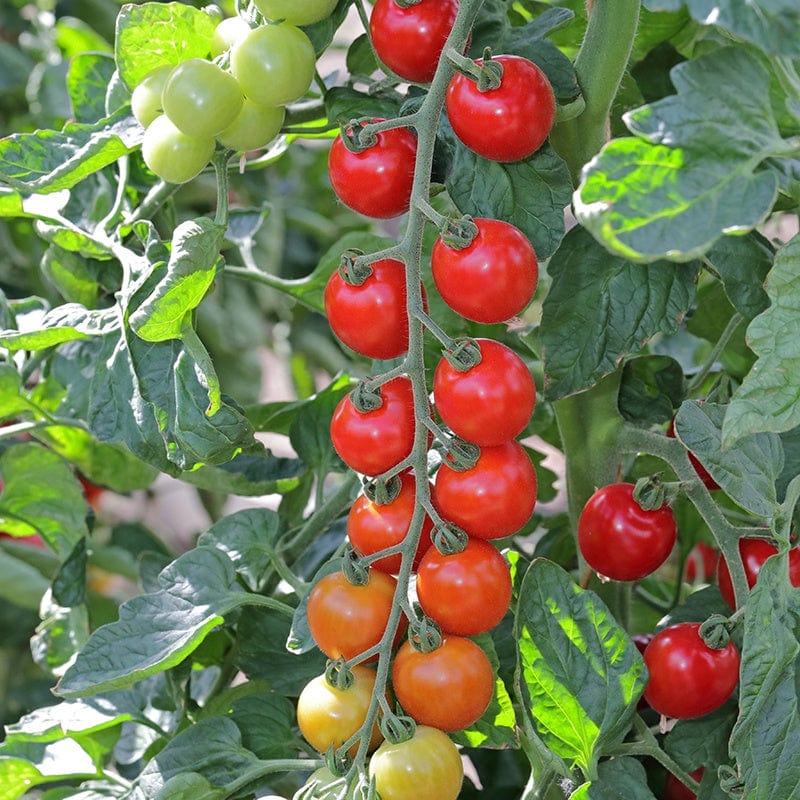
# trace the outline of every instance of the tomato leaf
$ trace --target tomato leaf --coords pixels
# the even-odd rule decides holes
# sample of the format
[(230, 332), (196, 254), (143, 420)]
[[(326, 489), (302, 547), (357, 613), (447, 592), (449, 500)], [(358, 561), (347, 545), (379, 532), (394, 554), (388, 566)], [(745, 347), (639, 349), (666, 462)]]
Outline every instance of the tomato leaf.
[(89, 620), (86, 606), (82, 605), (66, 608), (57, 605), (50, 594), (45, 594), (40, 605), (41, 622), (36, 629), (36, 633), (31, 639), (31, 652), (34, 661), (47, 675), (60, 676), (75, 657), (76, 653), (86, 642), (89, 636)]
[(645, 262), (660, 258), (684, 262), (705, 253), (722, 234), (749, 231), (767, 216), (776, 198), (779, 178), (771, 168), (756, 171), (763, 160), (788, 153), (788, 145), (781, 138), (770, 102), (770, 74), (759, 56), (741, 48), (727, 47), (674, 67), (670, 74), (678, 93), (631, 112), (624, 117), (628, 126), (639, 138), (621, 138), (610, 142), (588, 166), (575, 197), (576, 216), (610, 250), (633, 260)]
[(0, 597), (21, 608), (38, 611), (42, 597), (49, 587), (49, 582), (38, 569), (13, 555), (4, 548), (0, 552)]
[(92, 123), (106, 115), (106, 94), (115, 70), (114, 58), (109, 54), (94, 52), (84, 52), (72, 57), (67, 74), (67, 88), (70, 96), (74, 117), (78, 122)]
[(681, 365), (674, 359), (668, 356), (652, 355), (631, 358), (624, 364), (618, 400), (620, 414), (629, 421), (648, 424), (668, 422), (672, 417), (674, 409), (681, 401), (685, 393), (685, 380)]
[(697, 719), (679, 720), (667, 735), (664, 741), (664, 748), (685, 770), (692, 771), (702, 766), (727, 762), (728, 756), (728, 740), (738, 713), (738, 708), (735, 702), (729, 702), (715, 711)]
[(206, 465), (182, 474), (181, 480), (203, 489), (228, 494), (253, 497), (277, 493), (284, 493), (297, 486), (300, 478), (308, 468), (298, 459), (277, 457), (268, 450), (254, 453), (239, 453), (226, 463), (217, 465)]
[(800, 651), (800, 602), (797, 591), (789, 585), (786, 553), (767, 559), (760, 571), (756, 584), (748, 596), (740, 674), (739, 713), (730, 742), (730, 750), (738, 764), (748, 800), (766, 800), (777, 797), (788, 797), (797, 791), (800, 757), (800, 712), (792, 699), (796, 692)]
[(12, 739), (0, 744), (0, 800), (16, 800), (34, 786), (52, 781), (98, 777), (101, 772), (84, 748), (72, 739), (64, 739), (54, 742), (43, 743)]
[(632, 797), (641, 800), (656, 800), (648, 786), (647, 775), (641, 762), (631, 757), (621, 757), (600, 763), (598, 770), (598, 778), (581, 786), (570, 796), (572, 800), (627, 800)]
[(41, 267), (43, 273), (47, 279), (68, 303), (73, 302), (92, 309), (97, 302), (99, 287), (97, 279), (88, 266), (86, 259), (73, 252), (64, 249), (56, 245), (51, 245), (47, 250), (42, 258)]
[(644, 266), (610, 254), (599, 245), (584, 228), (576, 227), (569, 232), (547, 267), (553, 282), (543, 304), (541, 328), (542, 350), (545, 367), (545, 393), (551, 401), (585, 389), (615, 370), (624, 356), (641, 349), (648, 340), (657, 334), (674, 332), (691, 308), (698, 271), (697, 264), (677, 265), (663, 261)]
[(796, 347), (797, 338), (780, 333), (793, 329), (800, 315), (800, 237), (795, 237), (777, 252), (773, 268), (767, 278), (766, 289), (771, 305), (751, 322), (747, 330), (748, 342), (758, 358), (753, 368), (735, 392), (728, 409), (722, 431), (722, 445), (728, 447), (747, 434), (767, 431), (781, 433), (795, 428), (800, 422), (800, 405), (797, 401), (800, 391), (800, 354)]
[(636, 703), (644, 688), (646, 671), (641, 655), (598, 596), (577, 586), (567, 572), (552, 562), (537, 558), (531, 565), (524, 578), (519, 598), (516, 625), (520, 687), (524, 708), (539, 736), (554, 753), (579, 766), (585, 774), (594, 774), (598, 760), (605, 750), (621, 742), (630, 727)]
[(75, 545), (64, 561), (52, 582), (52, 595), (54, 602), (63, 607), (79, 606), (85, 602), (86, 588), (87, 547), (86, 538), (82, 538)]
[(40, 350), (55, 346), (69, 341), (102, 335), (119, 327), (119, 318), (114, 309), (89, 310), (76, 303), (69, 303), (57, 307), (47, 312), (38, 320), (35, 327), (18, 330), (8, 330), (0, 332), (0, 345), (13, 351), (20, 350)]
[(228, 703), (224, 713), (232, 719), (241, 732), (243, 745), (261, 759), (295, 758), (299, 752), (293, 732), (293, 726), (295, 722), (295, 707), (293, 702), (271, 690), (272, 687), (265, 688), (265, 684), (245, 684), (245, 691)]

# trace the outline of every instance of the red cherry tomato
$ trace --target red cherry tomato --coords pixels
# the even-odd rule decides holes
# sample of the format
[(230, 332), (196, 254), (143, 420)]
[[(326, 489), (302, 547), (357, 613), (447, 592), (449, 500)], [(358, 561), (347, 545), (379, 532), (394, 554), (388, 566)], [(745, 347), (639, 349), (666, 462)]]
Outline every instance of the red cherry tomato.
[(458, 0), (421, 0), (413, 5), (404, 7), (394, 0), (376, 0), (370, 19), (370, 30), (372, 42), (379, 59), (397, 75), (411, 82), (427, 83), (432, 80), (445, 42), (451, 30), (458, 11)]
[(483, 447), (473, 468), (461, 471), (450, 468), (445, 461), (438, 471), (432, 495), (434, 506), (443, 518), (461, 528), (471, 537), (479, 539), (496, 539), (514, 534), (527, 522), (533, 512), (536, 503), (537, 481), (535, 469), (524, 448), (517, 441), (510, 441), (495, 447)]
[[(747, 578), (748, 588), (753, 589), (762, 566), (767, 559), (778, 552), (777, 546), (767, 540), (756, 538), (742, 538), (739, 542), (739, 550)], [(724, 600), (731, 609), (736, 608), (733, 586), (727, 561), (724, 556), (719, 558), (717, 566), (717, 581)], [(796, 547), (789, 551), (789, 578), (792, 586), (800, 587), (800, 548)]]
[(415, 421), (411, 381), (405, 377), (397, 377), (380, 386), (381, 405), (374, 410), (363, 412), (358, 410), (352, 400), (352, 395), (345, 396), (338, 404), (333, 415), (330, 429), (333, 446), (344, 462), (355, 471), (372, 476), (376, 476), (390, 470), (410, 454), (413, 447), (415, 428)]
[(465, 636), (471, 636), (486, 632), (498, 624), (509, 608), (512, 588), (509, 568), (505, 559), (495, 547), (483, 540), (470, 539), (462, 552), (444, 556), (435, 548), (430, 548), (421, 561), (417, 574), (417, 593), (420, 604), (425, 613), (438, 623), (444, 633)]
[(334, 139), (329, 153), (328, 168), (330, 181), (337, 196), (346, 206), (368, 217), (382, 219), (395, 217), (406, 212), (409, 207), (412, 187), (417, 145), (417, 137), (408, 128), (395, 128), (376, 134), (376, 143), (359, 152), (351, 152), (343, 142), (341, 136)]
[(535, 383), (528, 368), (520, 357), (505, 345), (490, 339), (475, 339), (481, 355), (479, 363), (465, 371), (459, 371), (443, 356), (434, 372), (433, 387), (434, 405), (444, 423), (459, 437), (482, 447), (494, 447), (513, 439), (523, 431), (532, 416), (536, 398)]
[[(688, 452), (689, 459), (697, 474), (702, 483), (712, 492), (721, 488), (693, 453)], [(671, 438), (676, 438), (675, 421), (674, 416), (669, 425), (667, 432), (667, 436)]]
[(538, 261), (532, 245), (518, 228), (501, 220), (479, 218), (474, 220), (479, 232), (468, 246), (460, 249), (446, 245), (440, 237), (434, 243), (431, 262), (433, 280), (440, 294), (449, 307), (465, 318), (487, 324), (503, 322), (518, 314), (527, 306), (534, 294), (538, 281)]
[(656, 510), (645, 510), (633, 498), (634, 485), (627, 483), (616, 483), (600, 488), (586, 503), (578, 520), (578, 545), (587, 563), (602, 576), (619, 581), (631, 581), (638, 580), (652, 573), (667, 559), (677, 539), (677, 527), (673, 511), (666, 505)]
[[(414, 475), (405, 471), (397, 479), (400, 483), (399, 493), (390, 503), (380, 504), (363, 495), (356, 499), (349, 513), (347, 521), (347, 533), (353, 548), (361, 555), (371, 555), (381, 550), (401, 543), (408, 532), (416, 504), (416, 481)], [(414, 560), (414, 568), (418, 567), (419, 562), (432, 543), (430, 534), (433, 527), (433, 521), (425, 514), (419, 542)], [(391, 574), (398, 574), (401, 564), (401, 553), (381, 558), (371, 563), (372, 568)]]
[(740, 658), (736, 647), (731, 641), (723, 649), (711, 649), (701, 638), (698, 623), (680, 623), (664, 629), (657, 634), (644, 651), (644, 659), (650, 675), (643, 696), (653, 709), (663, 715), (679, 719), (687, 719), (705, 715), (720, 707), (732, 694), (738, 682)]
[(419, 723), (446, 731), (458, 731), (469, 727), (481, 717), (488, 706), (494, 693), (495, 680), (492, 666), (485, 652), (471, 640), (460, 636), (446, 636), (435, 650), (425, 653), (418, 651), (408, 640), (399, 648), (392, 665), (392, 685), (397, 699), (406, 713)]
[(692, 549), (687, 557), (685, 568), (685, 577), (688, 582), (693, 583), (699, 578), (704, 581), (708, 581), (715, 575), (720, 555), (718, 550), (702, 541), (699, 541)]
[[(397, 582), (390, 576), (378, 571), (370, 571), (368, 583), (361, 585), (351, 584), (342, 572), (331, 573), (319, 580), (309, 594), (307, 608), (307, 620), (311, 634), (319, 649), (329, 657), (351, 659), (377, 644), (384, 634), (391, 611)], [(398, 635), (402, 635), (402, 630), (398, 629)]]
[(356, 352), (369, 358), (390, 359), (404, 354), (408, 346), (408, 323), (405, 267), (402, 262), (390, 259), (376, 261), (371, 266), (372, 272), (363, 283), (356, 285), (348, 283), (337, 270), (329, 279), (324, 292), (325, 312), (332, 330), (341, 341)]
[[(512, 55), (500, 55), (491, 59), (503, 65), (503, 73), (500, 87), (480, 92), (474, 80), (460, 73), (455, 74), (448, 86), (446, 96), (446, 112), (453, 130), (462, 143), (482, 157), (499, 162), (512, 162), (528, 157), (541, 147), (549, 134), (555, 118), (555, 99), (551, 85), (539, 67), (523, 57)], [(475, 63), (480, 66), (484, 60), (478, 59)]]
[[(665, 780), (664, 789), (663, 800), (696, 800), (697, 795), (688, 788), (672, 773), (668, 773)], [(697, 781), (701, 781), (705, 769), (701, 767), (689, 773), (690, 776)]]

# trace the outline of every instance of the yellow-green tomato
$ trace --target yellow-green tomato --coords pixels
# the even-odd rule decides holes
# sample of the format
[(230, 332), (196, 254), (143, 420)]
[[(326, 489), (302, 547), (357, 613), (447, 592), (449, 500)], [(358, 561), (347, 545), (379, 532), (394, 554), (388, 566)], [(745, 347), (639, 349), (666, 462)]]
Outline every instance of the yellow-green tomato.
[(293, 25), (307, 25), (325, 19), (330, 16), (337, 4), (337, 0), (255, 0), (255, 5), (264, 16), (272, 20), (283, 20)]
[[(346, 780), (342, 777), (338, 777), (327, 767), (321, 767), (312, 773), (304, 785), (294, 794), (294, 800), (300, 800), (311, 796), (316, 800), (342, 800), (341, 792)], [(352, 791), (346, 795), (345, 800), (351, 800), (354, 796)]]
[(241, 110), (244, 98), (237, 80), (214, 63), (200, 58), (193, 58), (182, 62), (173, 69), (167, 79), (162, 92), (163, 113), (186, 135), (201, 138), (213, 138), (232, 123)]
[(145, 129), (157, 116), (163, 113), (162, 100), (162, 93), (164, 85), (173, 68), (172, 65), (166, 65), (151, 72), (141, 80), (133, 90), (131, 98), (131, 109), (134, 116)]
[(243, 38), (250, 32), (251, 28), (244, 19), (238, 16), (233, 16), (222, 20), (216, 27), (212, 37), (211, 46), (211, 52), (212, 58), (215, 58), (229, 49), (238, 41)]
[(232, 47), (230, 59), (231, 71), (238, 81), (246, 97), (260, 105), (276, 107), (285, 105), (298, 99), (306, 93), (313, 78), (316, 58), (313, 46), (309, 38), (300, 28), (287, 24), (268, 24), (252, 30)]
[(455, 800), (459, 794), (463, 778), (463, 767), (459, 751), (451, 739), (441, 730), (427, 726), (417, 725), (415, 733), (411, 739), (398, 743), (385, 742), (374, 752), (369, 765), (369, 774), (375, 778), (376, 789), (382, 800)]
[(202, 171), (213, 155), (215, 144), (213, 138), (200, 138), (188, 136), (178, 129), (165, 115), (160, 115), (148, 126), (143, 137), (142, 154), (146, 164), (156, 175), (167, 182), (179, 184), (189, 181)]
[(245, 98), (242, 109), (232, 124), (220, 133), (217, 138), (222, 145), (232, 150), (245, 152), (262, 148), (272, 141), (279, 132), (285, 116), (285, 108), (260, 106)]
[[(352, 668), (353, 682), (347, 689), (339, 689), (329, 683), (324, 674), (313, 678), (302, 690), (297, 703), (297, 720), (302, 735), (314, 748), (323, 753), (330, 747), (338, 748), (364, 725), (375, 685), (375, 672), (368, 667), (357, 665)], [(369, 748), (374, 749), (382, 738), (376, 720), (371, 733)], [(353, 756), (358, 748), (359, 741), (349, 750)]]

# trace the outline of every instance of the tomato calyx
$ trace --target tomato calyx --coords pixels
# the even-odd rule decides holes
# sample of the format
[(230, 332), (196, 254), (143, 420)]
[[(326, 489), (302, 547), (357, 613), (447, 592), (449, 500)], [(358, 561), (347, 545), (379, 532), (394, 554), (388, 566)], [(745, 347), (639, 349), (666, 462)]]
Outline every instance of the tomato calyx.
[(449, 522), (445, 521), (434, 529), (431, 535), (434, 547), (443, 555), (453, 555), (462, 552), (466, 547), (469, 540), (468, 534), (461, 528)]
[(708, 647), (715, 650), (722, 650), (727, 646), (731, 638), (731, 633), (738, 623), (743, 615), (744, 611), (744, 606), (729, 617), (719, 614), (711, 614), (700, 626), (698, 633)]
[(325, 668), (325, 678), (328, 684), (333, 687), (340, 690), (347, 690), (352, 686), (355, 679), (353, 673), (348, 667), (346, 662), (343, 658), (339, 657), (328, 661)]
[(413, 602), (412, 607), (413, 619), (410, 620), (408, 640), (413, 649), (422, 653), (430, 653), (442, 645), (442, 635), (440, 626), (431, 618), (426, 615), (418, 602)]
[(446, 55), (457, 71), (473, 80), (478, 91), (482, 93), (497, 89), (502, 85), (503, 64), (493, 59), (491, 48), (486, 47), (482, 59), (478, 62), (463, 55), (453, 48), (448, 49)]
[(445, 218), (443, 223), (439, 228), (440, 237), (443, 244), (452, 249), (459, 250), (463, 250), (473, 243), (479, 231), (478, 227), (471, 216), (465, 215), (458, 218)]
[(745, 787), (744, 782), (736, 769), (727, 764), (723, 764), (718, 766), (718, 777), (720, 788), (727, 794), (732, 797), (744, 797)]
[(401, 491), (403, 483), (399, 475), (394, 475), (386, 480), (380, 478), (368, 481), (364, 484), (363, 489), (364, 494), (370, 501), (380, 505), (387, 505), (395, 501), (399, 495)]
[(344, 251), (341, 256), (337, 272), (345, 283), (351, 286), (361, 286), (372, 275), (374, 271), (370, 263), (363, 259), (364, 251), (353, 248)]
[(480, 448), (476, 445), (454, 436), (449, 436), (447, 440), (442, 442), (445, 447), (444, 458), (448, 467), (458, 472), (462, 472), (473, 468), (477, 462), (480, 455)]
[(654, 511), (660, 509), (671, 500), (674, 493), (669, 485), (662, 482), (658, 476), (648, 476), (639, 479), (634, 486), (633, 495), (634, 501), (643, 509), (647, 511)]
[(370, 380), (360, 381), (351, 394), (351, 401), (356, 410), (362, 413), (368, 413), (376, 410), (382, 407), (383, 401), (380, 391), (380, 386), (372, 386)]
[(348, 545), (342, 557), (342, 572), (349, 583), (355, 586), (366, 586), (369, 582), (369, 566), (361, 559), (353, 548)]
[(401, 8), (410, 8), (414, 6), (419, 4), (422, 0), (394, 0), (396, 5)]
[(467, 372), (481, 362), (482, 356), (480, 348), (478, 344), (474, 339), (468, 338), (455, 340), (452, 345), (443, 351), (444, 356), (452, 367), (459, 372)]
[(407, 741), (413, 738), (416, 731), (416, 724), (412, 718), (408, 716), (399, 716), (393, 713), (385, 713), (382, 717), (379, 724), (381, 732), (388, 743), (396, 744)]

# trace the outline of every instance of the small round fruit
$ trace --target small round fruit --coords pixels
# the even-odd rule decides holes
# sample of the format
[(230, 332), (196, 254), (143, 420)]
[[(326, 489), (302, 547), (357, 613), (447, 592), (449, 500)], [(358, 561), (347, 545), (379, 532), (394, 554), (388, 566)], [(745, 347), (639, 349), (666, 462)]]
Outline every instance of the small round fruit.
[(230, 64), (231, 71), (238, 81), (245, 96), (257, 104), (271, 107), (284, 106), (302, 97), (309, 88), (314, 74), (316, 57), (313, 45), (307, 35), (297, 27), (287, 24), (268, 24), (252, 30), (231, 49)]
[(688, 719), (703, 716), (722, 706), (733, 692), (738, 682), (740, 659), (736, 646), (731, 641), (723, 649), (713, 649), (704, 642), (699, 632), (700, 623), (678, 623), (657, 633), (645, 649), (643, 656), (649, 675), (643, 696), (653, 709), (664, 716), (680, 719)]
[(180, 184), (188, 181), (197, 176), (208, 163), (214, 152), (214, 140), (210, 138), (203, 139), (188, 136), (180, 131), (166, 116), (162, 115), (154, 120), (145, 131), (142, 143), (142, 155), (146, 164), (159, 178), (170, 183)]
[(392, 686), (396, 697), (405, 712), (418, 723), (451, 732), (469, 728), (484, 714), (493, 696), (495, 680), (491, 664), (485, 652), (472, 640), (458, 636), (446, 636), (435, 650), (425, 653), (418, 651), (408, 640), (398, 649), (392, 668)]
[(666, 505), (654, 510), (647, 510), (641, 507), (633, 496), (634, 485), (629, 483), (616, 483), (602, 487), (593, 494), (583, 508), (578, 521), (578, 542), (581, 553), (591, 567), (602, 576), (616, 581), (636, 581), (652, 573), (668, 558), (677, 539), (677, 524), (671, 508)]
[(134, 116), (141, 125), (146, 128), (163, 112), (162, 99), (162, 91), (167, 79), (174, 68), (170, 65), (166, 65), (151, 72), (141, 80), (134, 89), (131, 96), (131, 109)]
[(217, 140), (225, 147), (238, 152), (245, 152), (262, 148), (271, 142), (279, 133), (285, 117), (285, 108), (260, 106), (245, 98), (244, 103), (240, 112), (231, 124), (217, 135)]
[(369, 775), (375, 778), (376, 789), (382, 800), (421, 800), (428, 798), (439, 800), (456, 800), (460, 792), (463, 778), (463, 767), (460, 754), (456, 746), (446, 733), (433, 727), (418, 725), (412, 738), (398, 743), (385, 742), (374, 752), (369, 765)]
[(255, 0), (255, 5), (266, 18), (275, 21), (282, 20), (286, 23), (297, 26), (309, 25), (327, 18), (331, 15), (337, 4), (338, 0), (303, 0), (299, 2), (295, 0)]
[(698, 579), (705, 582), (709, 581), (715, 574), (720, 557), (719, 551), (703, 541), (698, 541), (689, 553), (686, 560), (685, 569), (685, 577), (688, 582), (693, 583)]
[(199, 138), (213, 138), (233, 122), (241, 110), (244, 98), (238, 83), (235, 78), (212, 62), (199, 58), (193, 58), (180, 63), (172, 71), (165, 82), (162, 94), (162, 103), (165, 114), (175, 126), (188, 136)]
[[(684, 784), (672, 773), (668, 773), (665, 780), (664, 789), (663, 800), (696, 800), (697, 795)], [(704, 768), (701, 767), (689, 773), (690, 777), (699, 782), (701, 781), (704, 773)]]
[(227, 51), (248, 34), (251, 29), (247, 22), (242, 17), (236, 16), (222, 19), (216, 27), (212, 37), (211, 48), (211, 53), (213, 59)]

